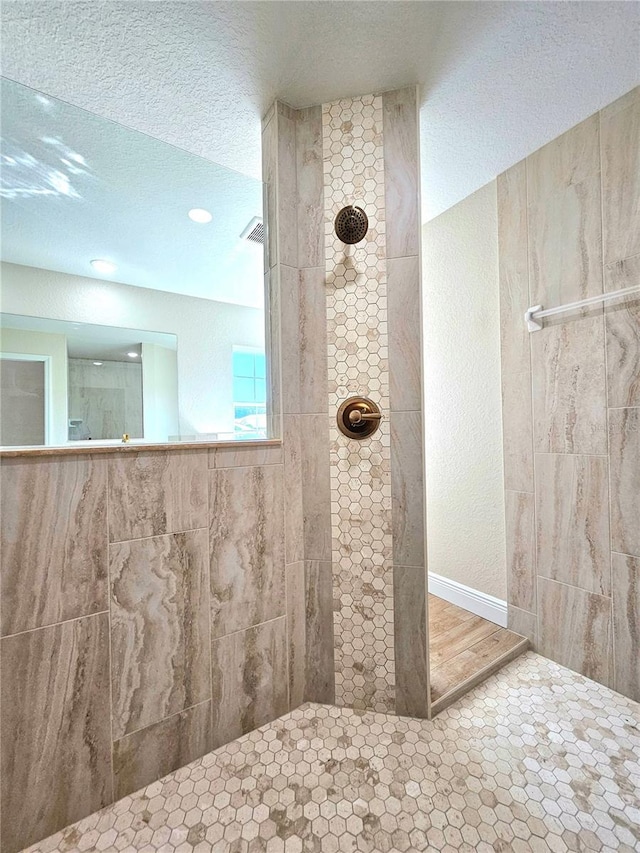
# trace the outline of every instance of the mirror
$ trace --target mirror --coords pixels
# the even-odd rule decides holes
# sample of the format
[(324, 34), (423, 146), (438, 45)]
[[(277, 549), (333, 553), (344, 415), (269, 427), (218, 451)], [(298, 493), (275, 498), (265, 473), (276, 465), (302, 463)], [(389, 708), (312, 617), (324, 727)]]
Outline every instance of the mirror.
[(263, 183), (10, 81), (2, 80), (2, 248), (0, 316), (0, 443), (7, 448), (119, 442), (126, 433), (134, 443), (240, 440), (275, 437), (268, 408), (270, 360), (265, 333)]

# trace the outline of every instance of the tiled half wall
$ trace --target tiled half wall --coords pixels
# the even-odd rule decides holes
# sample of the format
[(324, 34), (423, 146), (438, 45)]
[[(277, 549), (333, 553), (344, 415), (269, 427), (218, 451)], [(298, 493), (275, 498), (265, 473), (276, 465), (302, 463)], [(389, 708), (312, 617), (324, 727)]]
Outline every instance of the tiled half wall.
[(1, 473), (2, 572), (1, 577), (1, 850), (13, 853), (285, 712), (300, 700), (289, 693), (288, 637), (297, 629), (286, 608), (287, 592), (295, 581), (295, 567), (285, 566), (284, 471), (282, 446), (256, 448), (144, 452), (3, 459)]
[(543, 331), (527, 332), (522, 315), (532, 305), (551, 307), (636, 284), (640, 279), (640, 88), (635, 89), (508, 170), (498, 178), (498, 193), (505, 492), (507, 536), (509, 627), (528, 636), (542, 654), (640, 701), (640, 300), (635, 298), (545, 320)]
[[(305, 567), (298, 607), (307, 609), (299, 640), (305, 656), (293, 649), (291, 655), (304, 665), (298, 690), (306, 699), (423, 716), (428, 713), (420, 296), (417, 90), (410, 88), (393, 92), (348, 99), (298, 111), (277, 103), (266, 117), (263, 125), (264, 176), (272, 191), (268, 200), (270, 279), (279, 281), (282, 340), (282, 386), (285, 446), (285, 480), (291, 471), (291, 502), (303, 518), (297, 552)], [(339, 404), (352, 395), (372, 396), (385, 414), (380, 431), (369, 440), (358, 442), (344, 438), (335, 425)], [(350, 248), (334, 236), (335, 213), (351, 202), (362, 206), (368, 215), (370, 229), (364, 241)]]

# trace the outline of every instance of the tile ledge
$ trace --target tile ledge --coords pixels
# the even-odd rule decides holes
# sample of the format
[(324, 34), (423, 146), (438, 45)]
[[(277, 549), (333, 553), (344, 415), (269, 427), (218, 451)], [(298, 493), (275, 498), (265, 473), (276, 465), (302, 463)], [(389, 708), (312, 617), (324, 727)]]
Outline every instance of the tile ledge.
[(176, 442), (166, 443), (101, 445), (97, 443), (93, 445), (71, 446), (27, 447), (11, 449), (0, 449), (0, 458), (71, 455), (86, 454), (94, 455), (98, 454), (119, 453), (151, 452), (173, 450), (179, 451), (200, 449), (205, 450), (221, 448), (228, 449), (234, 449), (276, 447), (282, 446), (282, 439), (265, 439), (252, 441)]

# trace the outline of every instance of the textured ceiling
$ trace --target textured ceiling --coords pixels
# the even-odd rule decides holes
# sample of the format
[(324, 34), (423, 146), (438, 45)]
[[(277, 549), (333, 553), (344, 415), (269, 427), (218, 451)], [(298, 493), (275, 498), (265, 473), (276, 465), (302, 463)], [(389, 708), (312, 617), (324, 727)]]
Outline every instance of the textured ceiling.
[[(74, 106), (40, 95), (17, 83), (4, 81), (1, 100), (2, 122), (2, 217), (0, 232), (4, 261), (220, 301), (261, 308), (264, 298), (262, 245), (240, 238), (252, 219), (262, 214), (263, 182), (220, 166)], [(107, 259), (117, 264), (116, 272), (103, 276), (90, 266), (91, 259)], [(206, 224), (193, 223), (187, 213), (193, 208), (204, 208), (212, 214), (212, 221)]]
[(437, 215), (546, 142), (633, 87), (640, 78), (638, 27), (640, 4), (633, 2), (252, 2), (73, 2), (8, 0), (3, 6), (3, 72), (6, 76), (256, 177), (260, 171), (259, 118), (276, 96), (296, 107), (417, 82), (423, 87), (421, 106), (424, 218)]

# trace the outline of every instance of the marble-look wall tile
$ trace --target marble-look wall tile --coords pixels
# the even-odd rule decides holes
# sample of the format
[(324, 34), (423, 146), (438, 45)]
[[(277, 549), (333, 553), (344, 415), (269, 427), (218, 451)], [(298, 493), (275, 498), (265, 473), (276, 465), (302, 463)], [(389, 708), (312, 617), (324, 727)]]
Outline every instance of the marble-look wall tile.
[(534, 492), (533, 442), (531, 387), (531, 373), (516, 374), (505, 371), (503, 367), (502, 384), (502, 414), (504, 479), (505, 489), (522, 492)]
[(267, 381), (266, 396), (267, 416), (266, 425), (268, 438), (276, 439), (282, 436), (282, 358), (283, 344), (282, 340), (283, 328), (283, 320), (281, 308), (281, 285), (280, 280), (281, 266), (276, 266), (264, 275), (265, 308), (266, 373)]
[(389, 390), (391, 411), (420, 411), (422, 404), (422, 376), (420, 271), (418, 257), (408, 257), (389, 260), (387, 266), (388, 287), (387, 304), (389, 344)]
[(604, 255), (605, 263), (617, 261), (640, 253), (640, 87), (636, 87), (628, 93), (604, 109), (600, 115), (601, 123)]
[(424, 567), (403, 567), (395, 566), (393, 572), (394, 602), (395, 617), (394, 622), (395, 670), (396, 684), (395, 714), (423, 718), (427, 716), (429, 691), (428, 676), (428, 652), (426, 602), (426, 591), (427, 581)]
[(324, 267), (324, 221), (322, 125), (322, 110), (320, 105), (297, 111), (296, 130), (297, 204), (298, 232), (298, 268)]
[(213, 711), (212, 716), (212, 745), (214, 749), (286, 713), (288, 708), (287, 648), (285, 618), (280, 618), (212, 641), (212, 654)]
[(4, 853), (13, 853), (103, 807), (112, 801), (108, 615), (97, 614), (51, 627), (7, 637), (1, 640), (2, 694), (1, 708), (2, 836), (0, 845)]
[(549, 324), (541, 331), (533, 333), (532, 343), (534, 434), (535, 448), (538, 452), (591, 454), (602, 455), (607, 454), (606, 421), (606, 401), (604, 357), (604, 324), (601, 307), (596, 316), (577, 318), (555, 324)]
[(284, 496), (282, 465), (217, 470), (210, 471), (210, 550), (211, 624), (212, 636), (219, 637), (283, 615), (285, 611)]
[(536, 459), (536, 514), (537, 574), (608, 597), (611, 591), (610, 576), (608, 463), (606, 457), (584, 456), (565, 454), (537, 454)]
[(535, 614), (526, 611), (509, 604), (508, 607), (508, 622), (507, 626), (510, 631), (525, 637), (530, 640), (531, 649), (537, 651), (537, 618)]
[(640, 558), (621, 554), (612, 553), (613, 618), (614, 658), (615, 677), (614, 689), (640, 703)]
[(114, 795), (117, 800), (141, 788), (206, 754), (211, 748), (211, 701), (208, 700), (131, 734), (115, 742), (113, 751)]
[(304, 520), (302, 466), (302, 443), (300, 415), (285, 415), (283, 436), (284, 450), (284, 514), (285, 536), (285, 563), (290, 564), (301, 561), (304, 557)]
[(531, 306), (529, 291), (527, 201), (526, 162), (522, 161), (497, 177), (500, 312), (501, 354), (503, 373), (518, 374), (530, 372), (529, 334), (523, 321), (524, 312)]
[(225, 447), (213, 448), (209, 450), (209, 468), (251, 467), (274, 464), (281, 464), (283, 460), (283, 449), (282, 445), (265, 444), (264, 446), (243, 447), (242, 442), (238, 442), (238, 447)]
[(277, 189), (278, 205), (278, 216), (277, 220), (279, 253), (278, 264), (296, 268), (298, 259), (297, 222), (296, 133), (296, 122), (292, 114), (285, 111), (279, 110), (277, 115), (278, 151), (278, 185)]
[(264, 246), (264, 265), (265, 273), (279, 262), (278, 254), (277, 225), (278, 218), (277, 201), (277, 166), (278, 144), (277, 140), (278, 124), (274, 105), (265, 116), (262, 123), (262, 178), (264, 185), (264, 211), (266, 231), (266, 238)]
[(281, 101), (277, 101), (275, 106), (277, 111), (279, 115), (282, 115), (289, 119), (294, 120), (296, 119), (298, 111), (292, 107), (285, 103)]
[(533, 153), (527, 160), (527, 170), (530, 199), (535, 203), (569, 187), (577, 185), (599, 173), (600, 169), (599, 152), (599, 123), (597, 113), (577, 125)]
[(327, 381), (327, 334), (325, 280), (324, 268), (304, 269), (299, 271), (299, 314), (297, 330), (300, 342), (300, 406), (298, 411), (302, 413), (326, 413), (328, 388)]
[[(629, 298), (545, 321), (543, 330), (529, 335), (521, 318), (528, 305), (548, 307), (636, 284), (640, 273), (640, 87), (556, 139), (498, 177), (498, 206), (504, 453), (506, 498), (509, 628), (529, 638), (546, 655), (605, 683), (613, 683), (610, 596), (627, 604), (625, 570), (612, 564), (610, 550), (640, 556), (640, 299)], [(625, 668), (633, 632), (626, 623), (637, 619), (633, 607), (618, 624), (614, 606), (614, 630), (623, 632), (619, 643), (626, 656), (617, 689), (630, 692), (633, 679)], [(535, 554), (529, 542), (535, 524)], [(530, 581), (535, 573), (538, 594)], [(535, 450), (535, 480), (531, 449)]]
[(611, 542), (613, 551), (640, 557), (640, 408), (609, 409), (610, 480), (611, 498)]
[(306, 666), (305, 701), (333, 704), (335, 700), (333, 606), (332, 583), (332, 566), (330, 562), (322, 562), (306, 559), (305, 564), (306, 653)]
[(110, 545), (112, 691), (113, 699), (113, 736), (117, 739), (205, 700), (210, 694), (209, 619), (207, 595), (208, 573), (208, 537), (206, 529)]
[(391, 488), (393, 559), (394, 565), (411, 566), (425, 566), (425, 523), (422, 416), (420, 412), (392, 412), (390, 417), (391, 425)]
[(382, 94), (384, 152), (385, 202), (387, 215), (386, 226), (386, 255), (387, 259), (418, 255), (420, 238), (418, 122), (417, 87), (408, 87)]
[(109, 534), (111, 542), (141, 538), (205, 527), (208, 523), (207, 494), (207, 450), (181, 451), (172, 449), (164, 452), (159, 451), (121, 454), (109, 456)]
[(601, 199), (600, 194), (600, 177), (597, 173), (588, 179), (540, 199), (529, 180), (530, 203), (528, 212), (531, 304), (548, 308), (602, 293)]
[(544, 578), (538, 577), (538, 604), (539, 650), (540, 654), (607, 686), (611, 686), (613, 679), (611, 624), (611, 599)]
[(46, 460), (32, 459), (4, 459), (0, 468), (0, 521), (2, 544), (0, 555), (2, 602), (2, 635), (16, 633), (107, 609), (107, 463), (103, 459), (85, 456), (71, 456)]
[(536, 613), (535, 582), (535, 510), (533, 494), (506, 490), (505, 495), (507, 588), (509, 605), (532, 613)]
[[(608, 405), (612, 407), (640, 406), (640, 293), (611, 303), (605, 307), (606, 355)], [(605, 291), (613, 291), (636, 285), (640, 280), (640, 255), (613, 263), (605, 267)]]
[(327, 405), (327, 338), (324, 270), (320, 268), (299, 270), (283, 267), (281, 271), (281, 285), (283, 328), (283, 357), (282, 361), (283, 401), (285, 413), (325, 413)]
[(281, 340), (282, 344), (282, 358), (281, 362), (282, 382), (282, 397), (284, 414), (300, 412), (301, 402), (301, 342), (298, 327), (300, 319), (300, 278), (298, 270), (283, 265), (280, 269), (280, 285), (282, 332)]
[(600, 182), (599, 128), (598, 116), (594, 115), (541, 148), (527, 159), (528, 223), (531, 304), (549, 307), (602, 293), (601, 203)]
[(329, 428), (326, 416), (307, 415), (300, 416), (302, 459), (302, 472), (304, 519), (304, 554), (306, 559), (330, 562), (332, 554), (331, 521), (331, 492), (329, 454)]
[(293, 709), (304, 703), (306, 662), (306, 622), (305, 567), (304, 561), (300, 561), (286, 567), (286, 602), (288, 659), (289, 697), (289, 708)]

